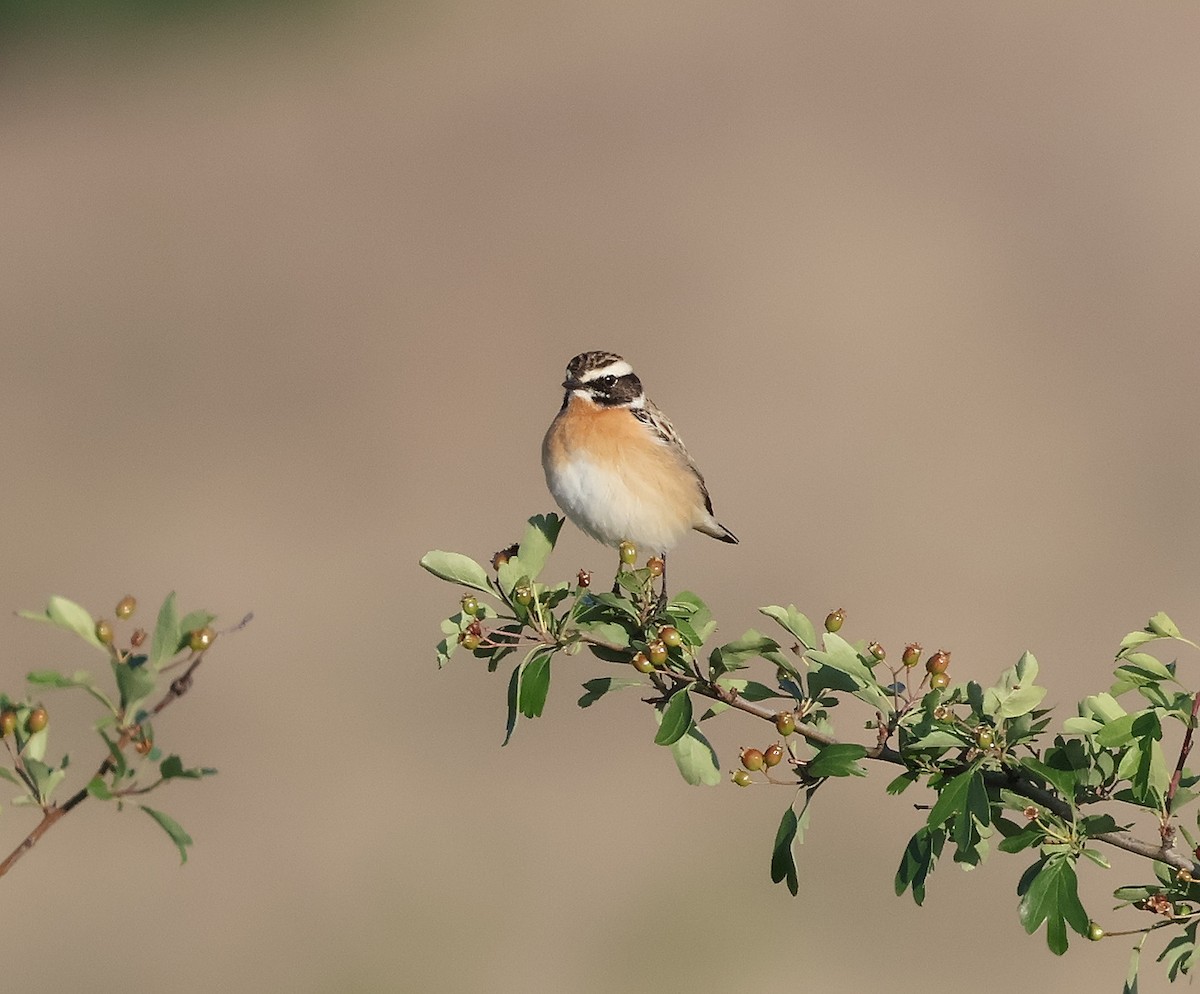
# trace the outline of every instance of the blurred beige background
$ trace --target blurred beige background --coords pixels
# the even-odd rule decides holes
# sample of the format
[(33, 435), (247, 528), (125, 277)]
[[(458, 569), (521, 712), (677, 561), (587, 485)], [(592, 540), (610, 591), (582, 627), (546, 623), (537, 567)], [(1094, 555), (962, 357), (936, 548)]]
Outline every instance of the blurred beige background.
[[(987, 680), (1032, 648), (1059, 706), (1106, 686), (1115, 642), (1159, 608), (1200, 630), (1196, 451), (1200, 235), (1198, 10), (1175, 5), (601, 4), (365, 3), (212, 7), (142, 21), (9, 24), (0, 65), (0, 409), (5, 501), (0, 607), (39, 607), (56, 591), (105, 613), (127, 591), (151, 608), (165, 593), (254, 624), (214, 652), (192, 697), (159, 722), (159, 740), (222, 775), (156, 797), (197, 840), (186, 868), (149, 818), (87, 804), (62, 822), (4, 882), (7, 956), (46, 990), (283, 991), (926, 991), (981, 965), (1014, 961), (1041, 991), (1119, 990), (1128, 946), (1080, 943), (1061, 961), (1018, 929), (1014, 889), (1024, 863), (998, 857), (969, 877), (945, 862), (922, 910), (892, 895), (892, 873), (920, 814), (882, 795), (883, 776), (825, 789), (801, 858), (801, 899), (768, 883), (768, 852), (786, 795), (773, 789), (687, 788), (633, 697), (578, 711), (578, 683), (606, 669), (582, 658), (557, 665), (547, 713), (501, 751), (506, 677), (461, 660), (438, 674), (432, 647), (457, 595), (415, 566), (430, 547), (488, 556), (550, 505), (537, 456), (567, 358), (588, 347), (626, 353), (697, 455), (737, 548), (695, 537), (672, 558), (672, 580), (708, 596), (729, 639), (760, 623), (757, 605), (793, 601), (816, 617), (843, 605), (851, 635), (952, 649), (956, 678)], [(31, 667), (97, 665), (68, 638), (3, 615), (3, 686), (15, 691)], [(1110, 890), (1143, 874), (1120, 859), (1112, 874), (1088, 873), (1088, 909), (1112, 928)], [(609, 568), (612, 556), (568, 528), (555, 569)], [(715, 734), (725, 767), (762, 730), (731, 718)], [(89, 737), (58, 734), (80, 783), (99, 757)], [(60, 730), (89, 713), (85, 700), (48, 696)], [(34, 822), (8, 806), (0, 819), (7, 850)], [(1167, 987), (1148, 965), (1143, 991)]]

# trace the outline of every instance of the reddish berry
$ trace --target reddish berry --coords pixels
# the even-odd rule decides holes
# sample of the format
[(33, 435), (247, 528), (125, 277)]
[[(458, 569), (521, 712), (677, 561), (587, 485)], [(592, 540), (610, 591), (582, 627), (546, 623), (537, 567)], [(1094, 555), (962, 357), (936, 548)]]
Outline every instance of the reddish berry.
[(140, 755), (144, 756), (148, 754), (153, 747), (152, 741), (146, 738), (142, 738), (137, 740), (134, 744), (135, 751)]
[(841, 607), (828, 614), (825, 620), (825, 631), (832, 633), (836, 633), (842, 628), (845, 618), (845, 612)]
[(9, 709), (5, 709), (0, 714), (0, 736), (7, 737), (13, 733), (17, 724), (17, 714), (15, 710)]
[(137, 603), (136, 599), (131, 595), (127, 595), (120, 600), (115, 609), (115, 613), (118, 618), (124, 620), (132, 616), (136, 609)]
[(948, 668), (950, 661), (950, 653), (943, 650), (939, 650), (930, 656), (927, 660), (925, 665), (926, 671), (930, 674), (936, 674), (945, 673)]
[(40, 707), (31, 711), (26, 720), (26, 728), (31, 734), (39, 732), (45, 729), (48, 723), (48, 715), (45, 709)]
[(781, 744), (777, 743), (773, 743), (763, 752), (764, 761), (765, 765), (770, 768), (779, 764), (784, 757), (784, 750)]
[(577, 576), (577, 583), (579, 587), (585, 589), (589, 587), (591, 582), (591, 573), (585, 569), (580, 569)]
[(654, 670), (654, 666), (645, 653), (639, 651), (633, 657), (631, 661), (635, 669), (642, 673), (648, 673)]
[(647, 560), (647, 568), (651, 577), (656, 578), (661, 577), (665, 570), (665, 563), (663, 559), (656, 557)]
[(683, 640), (683, 636), (677, 629), (672, 626), (664, 626), (658, 631), (659, 639), (669, 648), (676, 648), (682, 645)]
[(130, 643), (133, 648), (138, 648), (143, 645), (147, 637), (147, 633), (144, 629), (138, 628), (132, 634), (130, 638)]
[(746, 770), (754, 771), (761, 770), (765, 763), (764, 753), (758, 749), (752, 748), (742, 749), (740, 756), (741, 763)]
[(661, 641), (656, 640), (649, 644), (647, 650), (647, 654), (650, 661), (654, 666), (661, 666), (667, 661), (668, 655), (668, 650), (665, 644)]
[(905, 666), (909, 668), (915, 667), (918, 664), (922, 650), (922, 646), (918, 643), (914, 642), (906, 645), (902, 654), (902, 661)]
[(795, 730), (795, 714), (792, 712), (779, 712), (775, 718), (775, 725), (779, 733), (784, 736), (791, 735)]
[(469, 651), (473, 651), (478, 648), (482, 640), (480, 635), (470, 631), (463, 633), (460, 637), (461, 644)]

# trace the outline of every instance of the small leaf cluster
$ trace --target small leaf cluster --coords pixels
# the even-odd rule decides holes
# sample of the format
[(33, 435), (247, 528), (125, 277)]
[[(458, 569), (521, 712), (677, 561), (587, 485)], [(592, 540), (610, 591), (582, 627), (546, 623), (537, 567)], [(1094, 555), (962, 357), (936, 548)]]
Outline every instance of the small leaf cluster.
[[(1158, 641), (1192, 645), (1163, 613), (1123, 639), (1116, 655), (1115, 681), (1106, 691), (1084, 698), (1074, 715), (1055, 728), (1035, 657), (1027, 651), (991, 683), (952, 680), (949, 651), (937, 650), (918, 669), (923, 647), (911, 641), (893, 662), (878, 641), (845, 638), (846, 611), (829, 611), (821, 631), (793, 605), (760, 608), (782, 631), (778, 639), (753, 629), (732, 641), (709, 647), (717, 625), (703, 599), (688, 591), (668, 597), (654, 588), (662, 570), (636, 566), (637, 554), (623, 544), (612, 591), (596, 592), (583, 569), (574, 582), (544, 583), (539, 580), (563, 522), (554, 514), (530, 518), (522, 541), (494, 557), (491, 571), (460, 553), (430, 552), (420, 564), (441, 579), (468, 589), (457, 612), (443, 622), (439, 666), (464, 648), (494, 671), (508, 655), (519, 654), (508, 680), (506, 743), (520, 720), (543, 714), (553, 672), (578, 671), (581, 651), (618, 670), (584, 679), (579, 707), (588, 708), (615, 691), (637, 688), (653, 711), (652, 741), (669, 749), (686, 782), (714, 786), (724, 777), (705, 727), (714, 717), (734, 711), (772, 724), (778, 739), (742, 749), (730, 779), (739, 786), (781, 787), (792, 792), (771, 846), (770, 876), (798, 895), (801, 878), (795, 848), (804, 840), (817, 790), (841, 777), (866, 775), (868, 761), (899, 767), (886, 789), (894, 797), (919, 784), (927, 792), (917, 805), (920, 821), (902, 853), (894, 888), (923, 904), (930, 875), (943, 855), (967, 869), (981, 865), (993, 851), (1033, 857), (1017, 885), (1017, 916), (1028, 933), (1042, 929), (1052, 953), (1065, 953), (1070, 931), (1094, 940), (1115, 934), (1145, 935), (1166, 927), (1175, 932), (1163, 954), (1171, 979), (1192, 969), (1200, 904), (1200, 867), (1192, 861), (1197, 842), (1178, 814), (1200, 794), (1200, 779), (1187, 766), (1200, 698), (1178, 682), (1176, 661), (1163, 662), (1150, 651)], [(1118, 889), (1121, 906), (1157, 916), (1152, 924), (1122, 933), (1108, 933), (1088, 915), (1078, 895), (1079, 864), (1105, 869), (1113, 847), (1153, 861), (1157, 882)], [(863, 741), (845, 741), (837, 733), (834, 723), (868, 732)], [(1133, 834), (1138, 822), (1149, 828), (1149, 839)], [(1139, 942), (1130, 971), (1135, 984)]]
[[(50, 724), (47, 713), (36, 701), (15, 702), (0, 694), (0, 730), (4, 731), (11, 767), (0, 766), (0, 776), (24, 790), (12, 803), (39, 807), (47, 816), (61, 814), (88, 797), (114, 803), (119, 811), (127, 801), (146, 795), (172, 780), (196, 780), (216, 773), (211, 767), (187, 767), (177, 754), (165, 754), (156, 742), (153, 718), (168, 702), (186, 691), (196, 667), (215, 640), (214, 614), (201, 610), (181, 615), (172, 592), (160, 606), (152, 632), (126, 624), (136, 612), (137, 602), (131, 595), (120, 599), (111, 618), (94, 619), (86, 609), (64, 597), (52, 596), (43, 612), (21, 611), (19, 616), (67, 630), (107, 658), (111, 682), (98, 680), (86, 669), (68, 673), (47, 669), (29, 672), (26, 679), (34, 689), (82, 689), (102, 707), (94, 728), (102, 742), (104, 759), (83, 788), (59, 806), (54, 793), (67, 775), (68, 754), (55, 767), (45, 762)], [(169, 835), (184, 863), (193, 840), (171, 816), (140, 802), (136, 805)]]

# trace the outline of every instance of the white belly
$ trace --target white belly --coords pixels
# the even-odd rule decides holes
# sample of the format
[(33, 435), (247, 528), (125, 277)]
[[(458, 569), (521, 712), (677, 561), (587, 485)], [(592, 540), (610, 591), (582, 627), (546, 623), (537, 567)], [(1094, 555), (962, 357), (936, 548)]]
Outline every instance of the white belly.
[(555, 472), (547, 472), (547, 484), (556, 501), (572, 522), (591, 537), (606, 545), (615, 546), (622, 541), (631, 541), (645, 554), (668, 551), (693, 525), (694, 510), (690, 507), (680, 508), (665, 500), (659, 492), (634, 492), (622, 476), (607, 468), (598, 466), (584, 456), (575, 455)]

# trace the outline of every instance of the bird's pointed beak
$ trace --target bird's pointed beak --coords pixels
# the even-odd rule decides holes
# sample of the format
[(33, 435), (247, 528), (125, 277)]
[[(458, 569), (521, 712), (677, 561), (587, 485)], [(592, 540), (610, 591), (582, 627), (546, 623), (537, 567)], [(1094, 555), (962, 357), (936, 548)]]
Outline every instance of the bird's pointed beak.
[(572, 391), (580, 388), (583, 385), (581, 380), (571, 377), (567, 377), (562, 384), (563, 388), (568, 391)]

